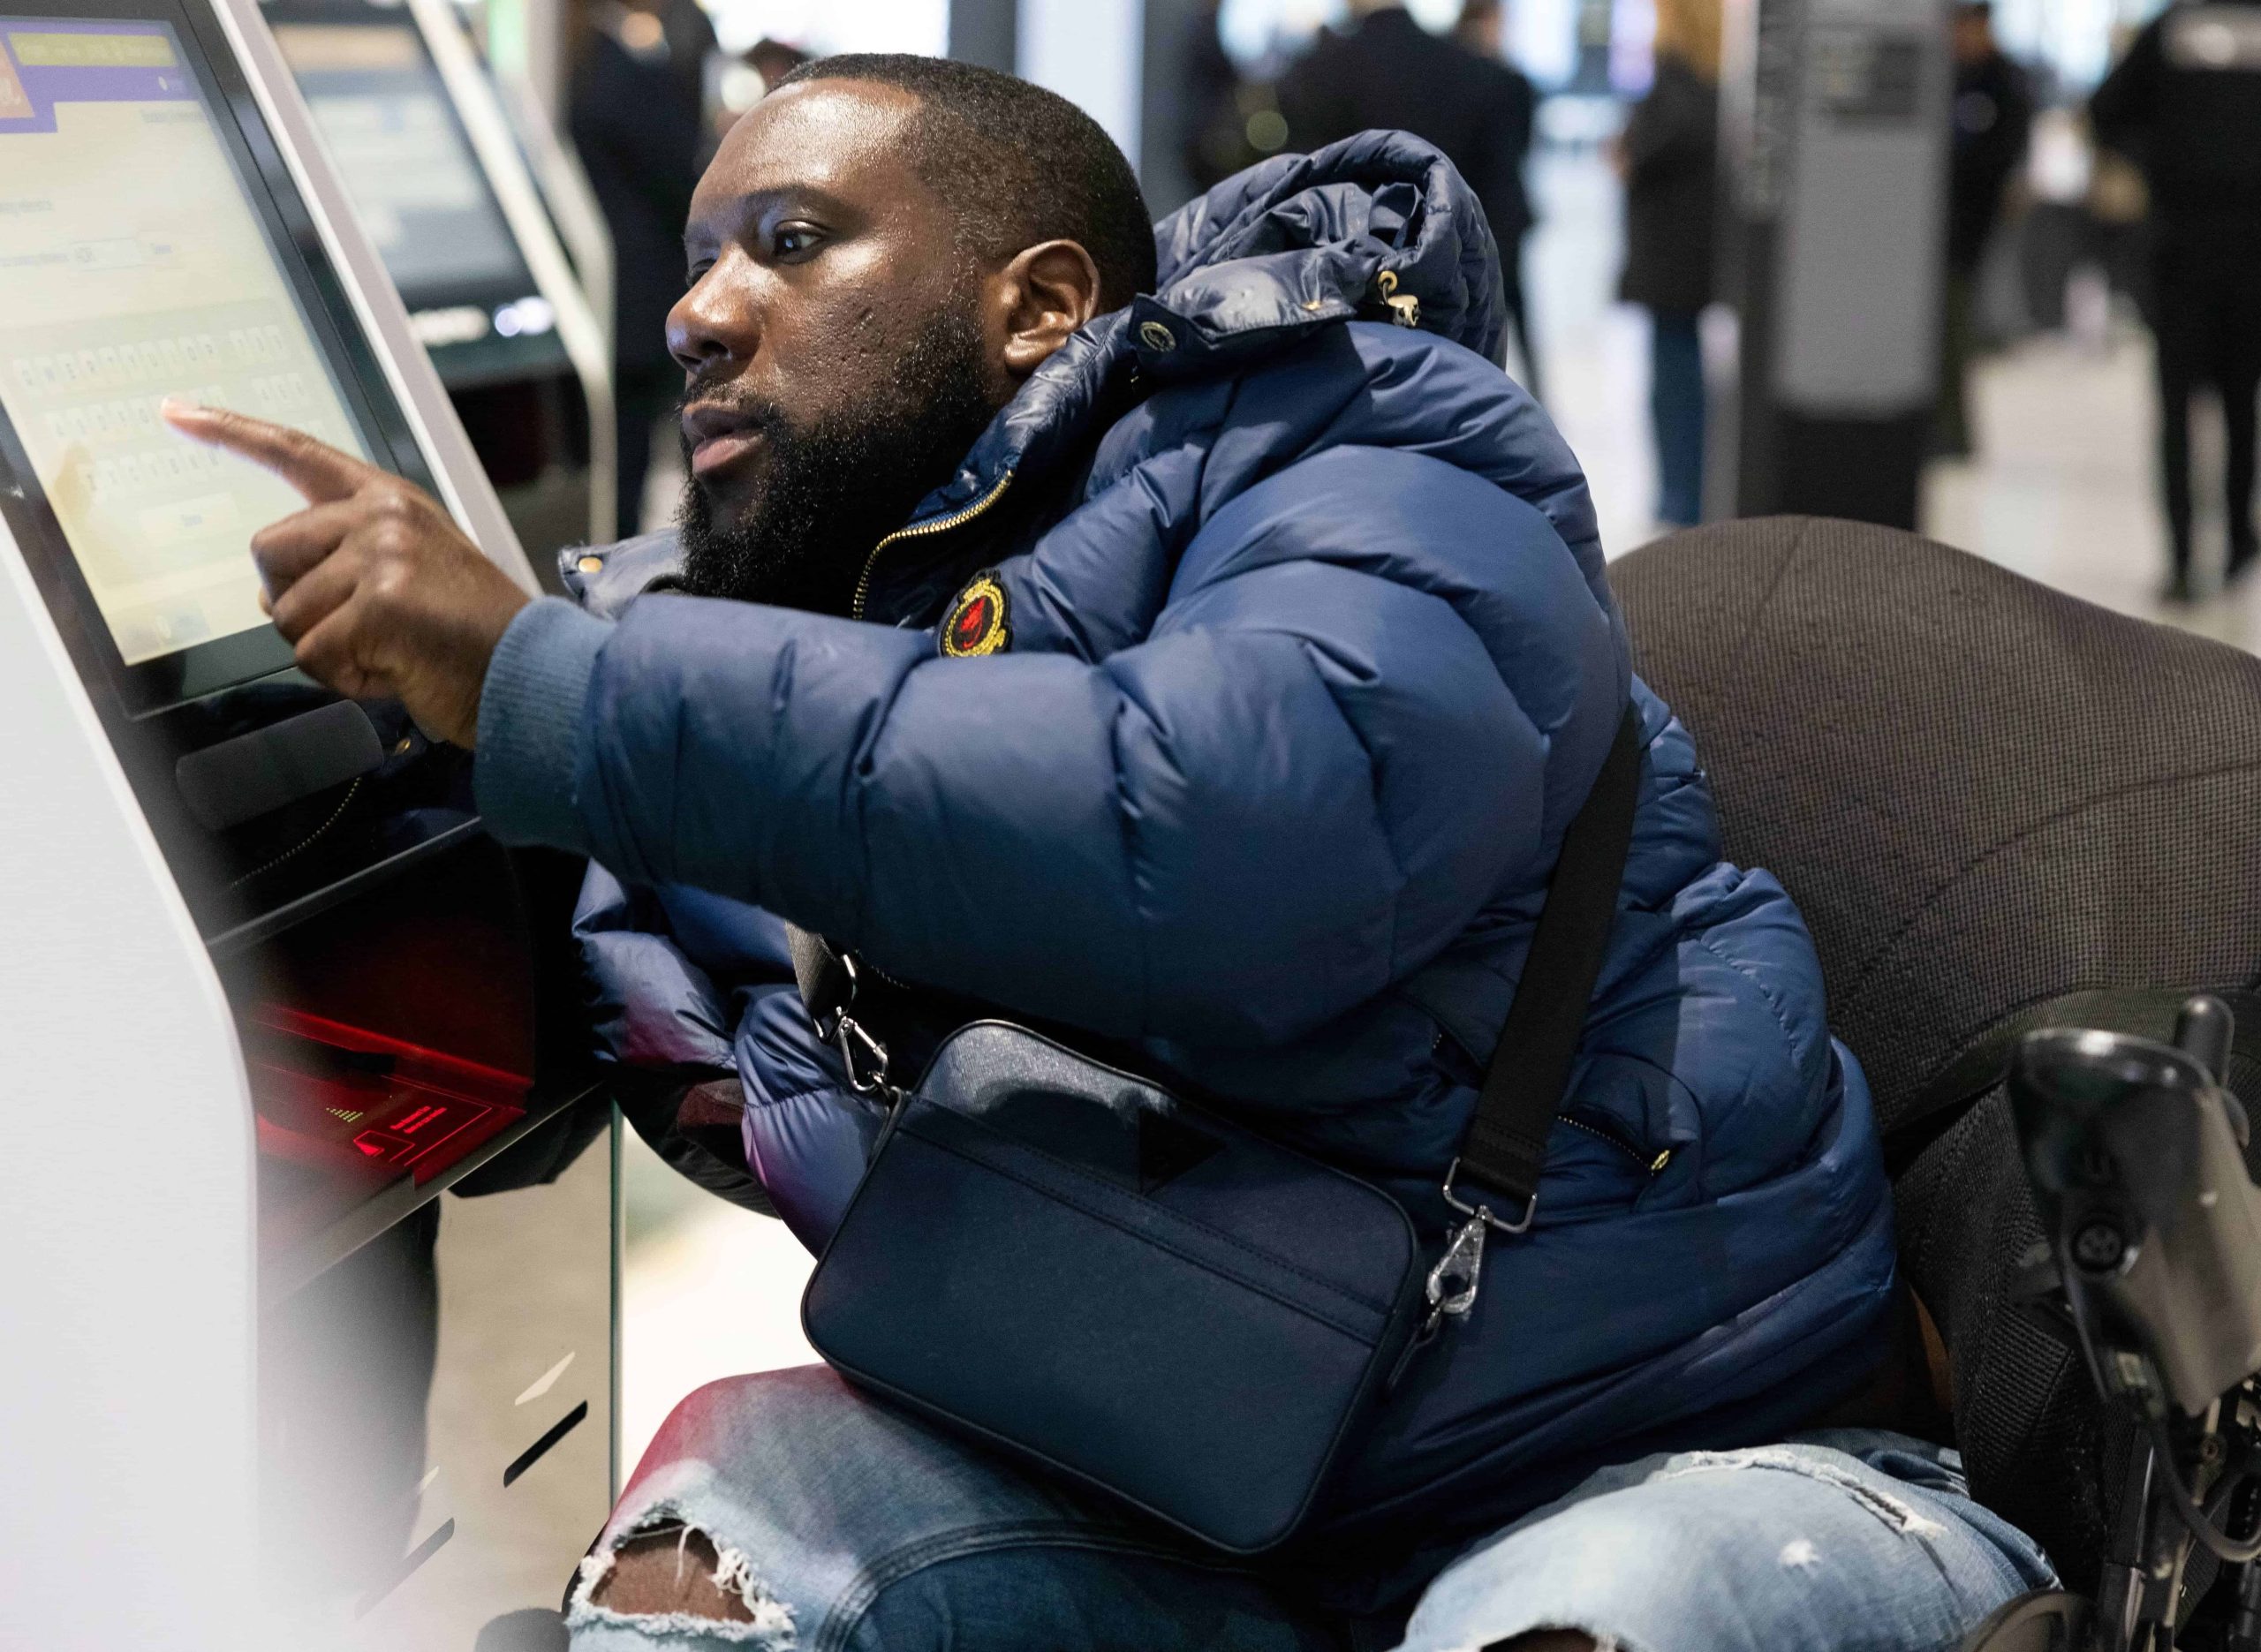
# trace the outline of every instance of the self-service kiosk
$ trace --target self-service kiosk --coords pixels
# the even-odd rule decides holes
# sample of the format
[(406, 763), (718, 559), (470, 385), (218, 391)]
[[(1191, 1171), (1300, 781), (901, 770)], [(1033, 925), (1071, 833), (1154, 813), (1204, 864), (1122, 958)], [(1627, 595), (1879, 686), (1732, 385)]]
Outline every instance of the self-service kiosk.
[[(608, 269), (576, 268), (557, 231), (577, 202), (552, 202), (449, 0), (266, 0), (262, 7), (361, 220), (410, 310), (412, 325), (431, 357), (524, 544), (543, 568), (556, 547), (613, 539), (615, 449), (609, 347), (589, 289), (609, 281)], [(522, 107), (519, 120), (545, 118)]]
[(1947, 0), (1728, 0), (1722, 83), (1722, 260), (1730, 299), (1741, 319), (1736, 409), (1707, 486), (1712, 516), (1807, 512), (1914, 529), (1939, 381), (1952, 75)]
[(528, 564), (252, 0), (0, 0), (0, 1085), (8, 1131), (0, 1174), (0, 1646), (501, 1651), (534, 1644), (611, 1494), (614, 1376), (613, 1126), (550, 1017), (570, 1000), (562, 916), (576, 869), (500, 850), (474, 815), (467, 754), (429, 740), (396, 705), (346, 701), (305, 679), (262, 614), (248, 535), (299, 502), (275, 478), (171, 435), (155, 407), (178, 394), (287, 421), (430, 487), (491, 557), (531, 591)]

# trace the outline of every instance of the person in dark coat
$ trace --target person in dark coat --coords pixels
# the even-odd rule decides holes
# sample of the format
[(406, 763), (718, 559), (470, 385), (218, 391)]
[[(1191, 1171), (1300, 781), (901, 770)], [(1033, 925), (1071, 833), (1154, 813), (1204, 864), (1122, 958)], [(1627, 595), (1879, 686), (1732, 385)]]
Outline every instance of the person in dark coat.
[(2000, 49), (1993, 31), (1992, 5), (1985, 0), (1969, 0), (1957, 7), (1954, 37), (1955, 75), (1942, 337), (1943, 353), (1936, 443), (1943, 454), (1962, 457), (1971, 450), (1967, 381), (1976, 349), (1976, 298), (1980, 266), (2002, 215), (2006, 192), (2027, 155), (2035, 109), (2024, 71)]
[(2189, 404), (2199, 387), (2211, 384), (2220, 394), (2226, 428), (2227, 579), (2241, 577), (2256, 562), (2257, 397), (2261, 397), (2261, 6), (2253, 0), (2223, 0), (2223, 4), (2174, 6), (2144, 28), (2093, 97), (2090, 113), (2098, 141), (2138, 163), (2150, 187), (2153, 220), (2152, 305), (2160, 414), (2160, 466), (2171, 559), (2166, 597), (2179, 603), (2194, 597)]
[(1707, 403), (1699, 329), (1700, 313), (1714, 298), (1719, 108), (1717, 81), (1720, 32), (1719, 0), (1664, 0), (1657, 8), (1654, 82), (1630, 117), (1618, 150), (1625, 186), (1626, 255), (1620, 292), (1623, 300), (1647, 307), (1652, 321), (1651, 408), (1660, 482), (1656, 514), (1661, 524), (1687, 526), (1702, 520)]
[(614, 243), (613, 372), (617, 426), (617, 517), (619, 532), (632, 534), (639, 525), (654, 434), (674, 409), (681, 389), (681, 372), (665, 348), (665, 317), (681, 291), (682, 226), (711, 144), (703, 110), (703, 65), (716, 40), (703, 11), (691, 0), (587, 0), (571, 92), (568, 127)]
[(1234, 173), (1262, 158), (1247, 136), (1248, 110), (1243, 107), (1244, 82), (1220, 35), (1221, 0), (1205, 0), (1186, 23), (1180, 67), (1183, 104), (1186, 117), (1182, 162), (1195, 190), (1203, 193)]
[[(1497, 57), (1498, 11), (1491, 4), (1489, 57), (1427, 33), (1396, 0), (1360, 0), (1346, 31), (1322, 30), (1313, 46), (1284, 76), (1277, 92), (1289, 148), (1309, 151), (1367, 130), (1402, 129), (1433, 143), (1452, 161), (1481, 203), (1499, 251), (1504, 299), (1528, 389), (1540, 396), (1538, 359), (1529, 327), (1522, 268), (1523, 243), (1534, 220), (1523, 173), (1532, 137), (1536, 95), (1529, 80)], [(1485, 39), (1486, 0), (1473, 0), (1469, 26), (1477, 39)]]
[[(169, 409), (179, 427), (279, 469), (322, 503), (259, 534), (276, 623), (317, 676), (401, 698), (422, 726), (471, 748), (486, 828), (591, 858), (580, 916), (605, 1054), (616, 1067), (743, 1091), (747, 1163), (795, 1234), (824, 1246), (888, 1115), (811, 1023), (785, 963), (785, 922), (831, 938), (929, 1008), (887, 1029), (905, 1068), (936, 1022), (1030, 1017), (1389, 1193), (1434, 1258), (1456, 1220), (1442, 1190), (1522, 973), (1566, 834), (1630, 716), (1639, 758), (1637, 810), (1607, 946), (1526, 1226), (1486, 1242), (1478, 1294), (1344, 1447), (1297, 1555), (1248, 1565), (873, 1399), (821, 1366), (709, 1384), (670, 1415), (573, 1584), (566, 1626), (580, 1652), (713, 1645), (1006, 1652), (1312, 1652), (1356, 1644), (1444, 1648), (1941, 1647), (2049, 1572), (2038, 1548), (1965, 1496), (1951, 1455), (1847, 1404), (1902, 1362), (1891, 1198), (1864, 1075), (1828, 1030), (1811, 938), (1775, 879), (1728, 864), (1692, 736), (1635, 674), (1584, 476), (1542, 411), (1492, 363), (1505, 318), (1492, 241), (1466, 185), (1433, 146), (1389, 132), (1263, 162), (1151, 227), (1130, 165), (1091, 118), (1052, 94), (962, 63), (858, 56), (810, 64), (740, 120), (699, 189), (686, 237), (692, 281), (671, 317), (692, 475), (678, 531), (573, 558), (578, 599), (528, 600), (421, 492), (306, 437), (223, 410)], [(946, 1220), (924, 1236), (941, 1248), (981, 1239)]]

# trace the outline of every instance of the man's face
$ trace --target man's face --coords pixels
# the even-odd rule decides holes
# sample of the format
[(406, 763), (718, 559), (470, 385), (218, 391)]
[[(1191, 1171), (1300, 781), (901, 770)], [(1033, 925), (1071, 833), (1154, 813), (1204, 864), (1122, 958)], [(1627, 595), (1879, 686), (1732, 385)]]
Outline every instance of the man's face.
[(688, 373), (682, 424), (689, 479), (682, 511), (687, 586), (695, 592), (844, 613), (866, 555), (956, 464), (1012, 389), (981, 325), (979, 273), (956, 245), (952, 216), (904, 160), (904, 137), (917, 101), (896, 87), (848, 80), (804, 82), (764, 100), (735, 125), (695, 193), (685, 238), (692, 284), (669, 317), (669, 346)]

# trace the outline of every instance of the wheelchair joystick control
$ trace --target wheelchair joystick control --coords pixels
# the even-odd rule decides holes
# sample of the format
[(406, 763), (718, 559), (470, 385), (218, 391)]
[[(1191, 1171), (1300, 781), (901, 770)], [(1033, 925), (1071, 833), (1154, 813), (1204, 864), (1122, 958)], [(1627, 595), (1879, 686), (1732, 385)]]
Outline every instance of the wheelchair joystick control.
[(2234, 1022), (2228, 1007), (2218, 998), (2202, 993), (2185, 1001), (2177, 1016), (2173, 1042), (2176, 1047), (2193, 1057), (2217, 1085), (2227, 1082), (2228, 1059), (2234, 1035)]
[(2171, 1044), (2112, 1031), (2059, 1028), (2026, 1034), (2012, 1057), (2006, 1089), (2037, 1212), (2055, 1258), (2056, 1286), (2100, 1394), (2131, 1422), (2128, 1448), (2105, 1473), (2120, 1477), (2121, 1509), (2103, 1562), (2094, 1610), (2060, 1593), (2025, 1597), (1965, 1643), (1971, 1652), (2172, 1652), (2187, 1620), (2186, 1582), (2215, 1575), (2188, 1565), (2201, 1547), (2229, 1570), (2210, 1627), (2192, 1626), (2199, 1643), (2233, 1652), (2261, 1652), (2261, 1196), (2244, 1160), (2250, 1121), (2227, 1087), (2235, 1027), (2221, 999), (2199, 995), (2182, 1005)]

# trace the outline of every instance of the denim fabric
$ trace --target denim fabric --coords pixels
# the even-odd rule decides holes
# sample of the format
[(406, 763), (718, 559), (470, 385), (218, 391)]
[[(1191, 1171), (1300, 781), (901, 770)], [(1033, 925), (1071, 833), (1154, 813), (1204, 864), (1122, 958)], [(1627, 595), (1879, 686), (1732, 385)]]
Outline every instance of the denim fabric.
[[(951, 1648), (1009, 1652), (1336, 1652), (1371, 1643), (1256, 1568), (1207, 1555), (867, 1399), (820, 1367), (730, 1379), (699, 1391), (677, 1409), (647, 1455), (573, 1589), (568, 1620), (573, 1652), (910, 1652)], [(2037, 1545), (1968, 1499), (1954, 1453), (1891, 1434), (1834, 1430), (1752, 1450), (1663, 1455), (1596, 1473), (1576, 1490), (1466, 1551), (1431, 1582), (1405, 1627), (1398, 1652), (1469, 1652), (1539, 1626), (1577, 1627), (1621, 1652), (1774, 1652), (1796, 1647), (1943, 1652), (1999, 1603), (2053, 1580)], [(751, 1621), (622, 1616), (591, 1602), (623, 1536), (677, 1529), (704, 1532), (722, 1560), (715, 1580), (745, 1601)]]
[(1429, 1587), (1411, 1618), (1400, 1652), (1460, 1652), (1542, 1627), (1578, 1628), (1620, 1652), (1776, 1652), (1793, 1648), (1829, 1648), (1834, 1652), (1946, 1652), (2005, 1600), (2056, 1580), (2038, 1544), (1969, 1498), (1955, 1452), (1902, 1437), (1872, 1430), (1827, 1430), (1754, 1449), (1665, 1454), (1598, 1472), (1565, 1497), (1527, 1516), (1452, 1563)]
[(1702, 520), (1707, 406), (1698, 313), (1694, 312), (1652, 311), (1651, 411), (1657, 450), (1660, 486), (1657, 514), (1661, 522), (1677, 525), (1693, 525)]

